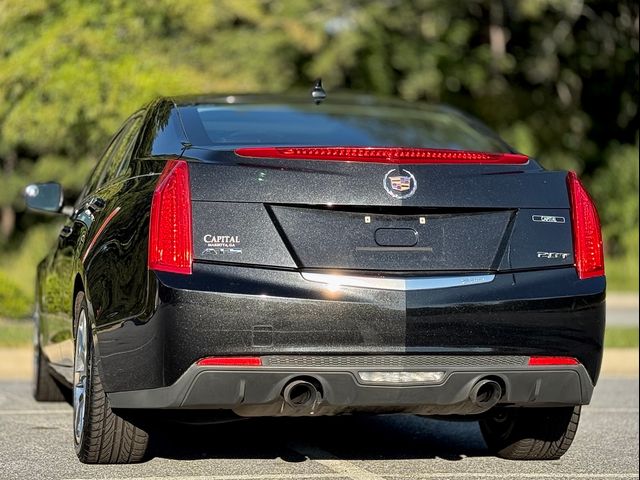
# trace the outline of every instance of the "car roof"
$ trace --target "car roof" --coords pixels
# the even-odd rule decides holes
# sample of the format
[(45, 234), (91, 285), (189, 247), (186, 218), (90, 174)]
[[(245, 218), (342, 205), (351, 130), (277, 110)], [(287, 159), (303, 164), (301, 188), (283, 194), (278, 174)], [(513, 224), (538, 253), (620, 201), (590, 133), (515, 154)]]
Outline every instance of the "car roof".
[[(244, 94), (210, 94), (188, 95), (170, 97), (176, 106), (219, 105), (231, 105), (235, 104), (248, 105), (309, 105), (313, 103), (310, 92), (298, 91), (294, 93), (280, 94), (254, 94), (250, 93)], [(325, 100), (319, 105), (320, 109), (323, 104), (330, 105), (348, 105), (390, 107), (447, 111), (466, 116), (463, 112), (449, 106), (419, 101), (412, 102), (393, 98), (342, 92), (330, 92)]]

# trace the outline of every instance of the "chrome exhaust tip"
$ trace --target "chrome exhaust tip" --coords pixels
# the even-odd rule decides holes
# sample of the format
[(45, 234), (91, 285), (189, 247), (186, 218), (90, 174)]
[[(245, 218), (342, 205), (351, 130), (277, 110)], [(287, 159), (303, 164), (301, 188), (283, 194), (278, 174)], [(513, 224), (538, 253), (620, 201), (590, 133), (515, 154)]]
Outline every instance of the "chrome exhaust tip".
[(301, 409), (315, 405), (320, 401), (322, 397), (319, 391), (314, 384), (305, 380), (293, 380), (286, 385), (283, 391), (283, 397), (286, 404), (295, 409)]
[(500, 384), (494, 380), (486, 379), (482, 379), (475, 384), (472, 388), (469, 395), (469, 400), (476, 406), (487, 410), (496, 405), (502, 396), (503, 391)]

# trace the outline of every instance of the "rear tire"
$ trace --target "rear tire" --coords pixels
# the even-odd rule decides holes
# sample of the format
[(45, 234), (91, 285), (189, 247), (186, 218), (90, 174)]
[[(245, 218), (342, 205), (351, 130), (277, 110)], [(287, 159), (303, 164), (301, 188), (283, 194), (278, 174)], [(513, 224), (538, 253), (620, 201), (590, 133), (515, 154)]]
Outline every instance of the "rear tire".
[(514, 460), (553, 460), (558, 459), (564, 455), (571, 445), (576, 433), (579, 421), (581, 406), (573, 407), (541, 408), (516, 408), (499, 410), (489, 417), (480, 420), (480, 428), (486, 443), (492, 453), (502, 458)]
[(87, 316), (87, 307), (84, 294), (79, 292), (76, 303), (76, 318), (73, 398), (74, 414), (74, 439), (76, 454), (81, 462), (91, 464), (135, 463), (144, 460), (149, 440), (147, 433), (114, 413), (111, 409), (103, 387), (94, 351), (90, 325)]
[(35, 347), (38, 349), (35, 353), (36, 356), (34, 368), (34, 376), (33, 395), (36, 401), (43, 402), (61, 402), (66, 400), (62, 386), (55, 380), (50, 371), (47, 363), (39, 347)]
[(37, 319), (34, 328), (33, 346), (34, 350), (33, 377), (33, 395), (36, 401), (46, 402), (66, 401), (63, 388), (54, 378), (50, 370), (48, 363), (43, 354), (40, 346), (38, 322)]

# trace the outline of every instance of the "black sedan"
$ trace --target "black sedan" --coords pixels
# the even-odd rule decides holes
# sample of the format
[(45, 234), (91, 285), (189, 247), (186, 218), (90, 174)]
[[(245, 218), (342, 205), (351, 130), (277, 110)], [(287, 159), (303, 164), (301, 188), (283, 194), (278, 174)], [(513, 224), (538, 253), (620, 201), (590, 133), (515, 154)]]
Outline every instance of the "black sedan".
[(557, 459), (567, 451), (576, 432), (581, 406), (589, 403), (601, 364), (605, 309), (605, 280), (600, 226), (595, 206), (574, 172), (547, 171), (533, 159), (516, 152), (483, 125), (451, 108), (336, 95), (324, 100), (317, 91), (313, 100), (304, 96), (245, 96), (161, 98), (133, 114), (113, 137), (74, 205), (64, 205), (62, 188), (54, 183), (28, 185), (24, 194), (30, 208), (68, 215), (53, 249), (37, 268), (35, 398), (42, 401), (59, 400), (69, 388), (73, 397), (75, 449), (81, 461), (89, 463), (127, 463), (144, 459), (152, 426), (159, 421), (198, 422), (242, 417), (398, 413), (477, 419), (490, 450), (510, 459)]

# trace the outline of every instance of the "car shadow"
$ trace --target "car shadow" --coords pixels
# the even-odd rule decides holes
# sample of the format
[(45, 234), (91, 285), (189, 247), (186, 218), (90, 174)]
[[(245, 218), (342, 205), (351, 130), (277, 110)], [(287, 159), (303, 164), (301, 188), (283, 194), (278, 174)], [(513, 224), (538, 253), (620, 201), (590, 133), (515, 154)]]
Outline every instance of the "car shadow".
[(305, 418), (258, 418), (205, 426), (175, 426), (155, 432), (149, 458), (157, 457), (186, 460), (191, 459), (222, 458), (281, 459), (288, 462), (328, 459), (378, 460), (439, 458), (454, 461), (471, 456), (484, 456), (489, 455), (477, 423), (473, 421), (459, 422), (432, 419), (409, 415), (353, 416)]

